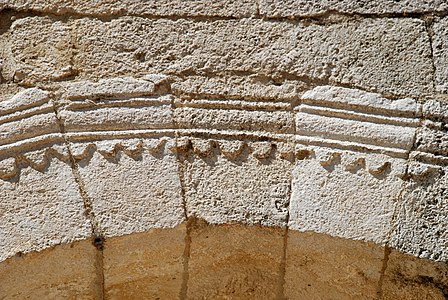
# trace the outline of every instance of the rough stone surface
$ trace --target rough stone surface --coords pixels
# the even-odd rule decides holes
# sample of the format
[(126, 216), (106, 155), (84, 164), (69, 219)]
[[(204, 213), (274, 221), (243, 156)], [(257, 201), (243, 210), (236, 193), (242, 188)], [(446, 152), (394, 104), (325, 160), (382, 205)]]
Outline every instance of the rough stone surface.
[(388, 260), (381, 291), (382, 299), (389, 300), (419, 300), (423, 299), (428, 300), (442, 300), (448, 298), (448, 265), (444, 262), (436, 262), (424, 259), (419, 259), (415, 257), (401, 253), (397, 251), (392, 251)]
[(212, 1), (208, 0), (194, 1), (168, 0), (153, 0), (149, 1), (131, 0), (117, 2), (112, 0), (86, 0), (73, 2), (69, 0), (55, 0), (37, 1), (15, 0), (3, 0), (4, 3), (0, 4), (0, 9), (13, 9), (19, 11), (32, 11), (55, 14), (76, 14), (98, 16), (123, 15), (138, 15), (161, 16), (204, 16), (211, 17), (215, 16), (224, 17), (242, 17), (254, 15), (256, 12), (256, 2), (252, 0), (244, 0), (232, 1), (226, 0)]
[[(64, 23), (45, 17), (31, 17), (15, 21), (11, 36), (12, 52), (17, 63), (17, 71), (23, 83), (39, 80), (58, 80), (76, 75), (84, 77), (101, 77), (114, 75), (145, 74), (149, 71), (174, 73), (199, 72), (211, 73), (230, 72), (248, 72), (266, 74), (285, 74), (352, 85), (394, 94), (416, 95), (431, 92), (433, 75), (429, 39), (422, 21), (414, 19), (372, 19), (349, 21), (343, 24), (313, 25), (272, 22), (249, 19), (200, 22), (182, 19), (176, 20), (163, 19), (155, 20), (136, 17), (123, 17), (106, 22), (96, 19), (84, 18)], [(67, 26), (74, 28), (67, 32)]]
[(448, 10), (448, 4), (442, 0), (431, 1), (423, 0), (380, 0), (368, 1), (340, 0), (285, 0), (262, 0), (260, 3), (260, 13), (269, 17), (294, 17), (317, 16), (335, 12), (350, 14), (373, 14), (377, 15), (386, 14), (411, 14), (422, 13), (445, 12)]
[(193, 149), (189, 150), (183, 159), (185, 195), (187, 212), (188, 216), (192, 216), (204, 219), (213, 224), (235, 223), (239, 222), (249, 224), (260, 224), (270, 226), (286, 226), (289, 202), (290, 161), (281, 158), (275, 144), (269, 142), (247, 143), (241, 141), (223, 140), (210, 140), (192, 139), (192, 145)]
[(293, 174), (293, 180), (289, 226), (293, 229), (303, 231), (314, 231), (351, 239), (373, 241), (380, 244), (386, 243), (391, 227), (391, 223), (396, 202), (403, 184), (400, 178), (404, 169), (404, 161), (400, 159), (392, 159), (388, 156), (371, 154), (365, 156), (346, 151), (336, 151), (323, 148), (306, 148), (300, 151), (311, 152), (310, 156), (306, 159), (297, 161)]
[(447, 166), (448, 148), (448, 128), (446, 124), (448, 120), (448, 111), (445, 104), (429, 101), (423, 105), (423, 116), (435, 120), (433, 121), (426, 120), (424, 124), (418, 131), (416, 137), (416, 147), (411, 153), (411, 162), (408, 169), (410, 178), (402, 195), (395, 226), (395, 230), (392, 236), (391, 243), (395, 248), (420, 257), (436, 260), (448, 261), (448, 221), (447, 217), (448, 211), (448, 170)]
[(91, 234), (90, 224), (83, 214), (83, 201), (80, 195), (69, 165), (54, 158), (46, 162), (50, 165), (43, 171), (39, 171), (32, 167), (23, 168), (16, 179), (6, 180), (0, 178), (0, 189), (2, 193), (2, 200), (0, 204), (0, 261), (19, 252), (37, 251), (55, 245), (88, 238)]
[(378, 282), (380, 278), (384, 253), (384, 249), (372, 243), (366, 243), (358, 241), (350, 241), (309, 232), (305, 233), (289, 230), (286, 254), (285, 295), (287, 299), (377, 299)]
[(86, 192), (92, 200), (93, 211), (97, 218), (101, 232), (107, 237), (145, 231), (152, 228), (168, 228), (176, 226), (184, 220), (184, 211), (182, 206), (181, 187), (177, 174), (178, 168), (175, 155), (168, 148), (174, 144), (173, 139), (156, 139), (140, 140), (124, 140), (89, 143), (71, 143), (73, 153), (77, 161), (79, 173)]
[(225, 299), (229, 297), (236, 299), (273, 299), (278, 298), (281, 281), (281, 259), (283, 251), (283, 229), (264, 229), (253, 226), (245, 227), (238, 225), (215, 226), (205, 227), (197, 224), (191, 233), (191, 242), (189, 266), (189, 277), (187, 295), (186, 299)]
[[(447, 51), (447, 3), (443, 1), (351, 1), (204, 0), (190, 1), (168, 0), (155, 1), (67, 0), (29, 1), (0, 0), (0, 198), (0, 260), (12, 261), (11, 256), (90, 238), (97, 249), (94, 264), (101, 298), (307, 298), (366, 299), (381, 298), (446, 297), (446, 272), (433, 270), (424, 259), (448, 262), (447, 209), (448, 140)], [(39, 298), (84, 297), (88, 290), (67, 292), (55, 282), (54, 288), (34, 290)], [(414, 260), (394, 255), (396, 249), (420, 258)], [(420, 264), (410, 274), (398, 263)], [(15, 298), (28, 298), (24, 291)]]
[[(393, 100), (384, 99), (378, 95), (344, 88), (324, 87), (318, 87), (302, 95), (302, 104), (297, 108), (296, 121), (296, 134), (300, 134), (299, 141), (307, 144), (298, 144), (296, 151), (301, 154), (296, 162), (293, 177), (289, 227), (302, 231), (310, 230), (347, 238), (374, 241), (380, 244), (387, 242), (396, 203), (404, 184), (403, 178), (406, 168), (406, 152), (412, 148), (415, 133), (419, 120), (415, 118), (419, 111), (417, 103), (410, 99)], [(340, 149), (312, 145), (338, 145)], [(394, 156), (403, 156), (403, 158), (395, 158), (382, 153), (387, 152)], [(371, 150), (363, 153), (356, 150), (365, 148)]]
[(444, 18), (438, 19), (434, 22), (432, 26), (433, 34), (433, 39), (432, 46), (434, 55), (435, 77), (435, 83), (436, 91), (443, 93), (448, 93), (448, 84), (446, 79), (448, 76), (448, 69), (447, 65), (448, 59), (448, 42), (447, 38), (448, 34), (448, 18)]
[(105, 281), (104, 286), (106, 299), (177, 299), (180, 293), (183, 277), (183, 266), (184, 242), (186, 234), (186, 228), (184, 224), (172, 229), (154, 229), (146, 232), (107, 239), (103, 254), (104, 275)]
[(30, 253), (26, 255), (13, 257), (5, 261), (0, 264), (0, 298), (5, 299), (97, 299), (102, 298), (101, 279), (98, 275), (98, 271), (100, 267), (97, 262), (98, 256), (97, 251), (89, 240), (72, 243), (71, 245), (59, 245), (53, 248), (47, 249), (39, 253)]

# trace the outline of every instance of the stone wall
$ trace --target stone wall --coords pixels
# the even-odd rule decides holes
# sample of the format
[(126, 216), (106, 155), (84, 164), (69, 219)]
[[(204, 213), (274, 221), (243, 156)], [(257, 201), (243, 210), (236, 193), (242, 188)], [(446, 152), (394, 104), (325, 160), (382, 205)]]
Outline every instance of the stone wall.
[[(92, 255), (91, 271), (95, 274), (89, 286), (120, 279), (116, 272), (134, 270), (128, 264), (108, 274), (107, 259), (116, 260), (132, 249), (133, 236), (146, 235), (160, 247), (148, 250), (146, 262), (161, 249), (167, 249), (166, 265), (175, 265), (176, 279), (172, 283), (173, 294), (163, 294), (168, 298), (220, 298), (236, 291), (239, 297), (326, 299), (319, 291), (331, 285), (338, 300), (347, 297), (397, 299), (428, 293), (428, 297), (447, 297), (448, 220), (448, 4), (444, 1), (305, 1), (247, 0), (231, 1), (53, 0), (41, 1), (3, 0), (0, 4), (0, 257), (0, 277), (21, 276), (7, 269), (21, 254), (55, 247), (70, 257), (63, 245), (71, 244)], [(233, 258), (217, 274), (225, 278), (243, 251), (259, 253), (259, 262), (252, 255), (241, 276), (228, 279), (232, 286), (211, 294), (196, 294), (192, 291), (212, 291), (220, 284), (219, 277), (200, 280), (213, 265), (198, 258), (209, 254), (209, 261), (227, 253)], [(356, 257), (369, 257), (368, 268), (356, 267), (368, 288), (354, 291), (350, 284), (327, 284), (342, 274), (324, 270), (324, 265), (337, 270), (356, 262)], [(291, 278), (300, 273), (313, 275), (320, 286), (309, 289)], [(108, 293), (94, 288), (95, 297), (126, 297), (116, 290)], [(408, 261), (425, 266), (408, 273), (400, 267)], [(313, 270), (303, 268), (306, 256), (316, 263)], [(268, 290), (256, 290), (257, 285), (269, 286), (273, 279), (276, 283)], [(343, 254), (321, 258), (324, 250)], [(261, 271), (269, 263), (275, 264), (273, 271)], [(353, 248), (363, 254), (345, 257)], [(0, 296), (16, 293), (0, 288)], [(93, 240), (92, 251), (83, 240)], [(158, 282), (172, 282), (163, 276)], [(249, 248), (259, 242), (261, 249)], [(339, 266), (330, 262), (341, 259)], [(327, 272), (331, 279), (321, 278)]]

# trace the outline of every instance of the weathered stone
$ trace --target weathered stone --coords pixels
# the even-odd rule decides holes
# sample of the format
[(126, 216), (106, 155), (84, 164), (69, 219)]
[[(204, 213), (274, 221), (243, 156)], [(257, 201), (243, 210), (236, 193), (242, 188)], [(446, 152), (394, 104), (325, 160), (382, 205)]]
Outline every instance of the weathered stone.
[(184, 79), (178, 79), (172, 83), (172, 92), (184, 99), (189, 98), (224, 97), (228, 99), (243, 100), (241, 99), (256, 100), (270, 100), (275, 101), (280, 100), (292, 100), (297, 99), (299, 94), (308, 86), (303, 81), (289, 80), (280, 81), (260, 76), (254, 75), (252, 76), (227, 76), (219, 77), (191, 76)]
[[(2, 200), (0, 204), (0, 261), (20, 252), (38, 251), (54, 245), (87, 238), (91, 235), (90, 224), (84, 215), (83, 202), (73, 176), (71, 168), (66, 162), (62, 162), (56, 158), (44, 158), (43, 168), (38, 171), (32, 167), (17, 166), (10, 178), (0, 172), (0, 189), (2, 193)], [(12, 164), (16, 164), (13, 159)]]
[(384, 249), (376, 245), (359, 241), (352, 241), (309, 232), (305, 233), (289, 230), (286, 254), (285, 295), (287, 299), (377, 299), (377, 291), (381, 273)]
[(448, 213), (448, 170), (446, 166), (448, 161), (448, 138), (446, 122), (448, 118), (448, 110), (446, 104), (430, 101), (423, 106), (423, 116), (435, 121), (426, 120), (423, 125), (417, 132), (415, 149), (410, 154), (411, 160), (408, 169), (410, 179), (406, 184), (406, 188), (401, 196), (395, 228), (391, 241), (392, 246), (402, 251), (421, 257), (444, 261), (448, 261), (448, 221), (446, 217)]
[(126, 15), (175, 16), (182, 16), (186, 17), (190, 16), (225, 17), (242, 17), (254, 15), (256, 12), (256, 2), (252, 0), (226, 0), (212, 1), (208, 0), (194, 1), (168, 0), (153, 0), (149, 1), (135, 0), (120, 1), (106, 0), (86, 0), (73, 2), (69, 0), (55, 0), (37, 1), (15, 0), (4, 0), (4, 5), (0, 4), (0, 9), (13, 9), (19, 11), (27, 11), (31, 10), (35, 12), (57, 14), (77, 14), (97, 16)]
[(433, 35), (432, 47), (433, 49), (435, 72), (435, 83), (436, 91), (443, 93), (448, 93), (448, 84), (447, 80), (448, 74), (448, 42), (447, 38), (448, 34), (448, 18), (444, 18), (436, 19), (432, 25)]
[(15, 64), (14, 81), (33, 83), (40, 81), (60, 81), (76, 75), (78, 72), (73, 64), (73, 58), (76, 53), (71, 27), (67, 22), (57, 21), (47, 17), (30, 17), (15, 21), (11, 27), (11, 31), (14, 32), (14, 40), (11, 44), (11, 50)]
[(388, 260), (384, 276), (381, 293), (384, 300), (419, 300), (423, 299), (432, 300), (440, 300), (447, 299), (448, 295), (448, 266), (446, 262), (436, 262), (424, 259), (419, 259), (415, 257), (401, 253), (397, 251), (392, 251)]
[[(389, 93), (415, 95), (432, 91), (432, 73), (431, 52), (424, 22), (413, 19), (369, 19), (329, 25), (312, 25), (271, 22), (249, 19), (200, 22), (188, 20), (151, 20), (135, 17), (123, 17), (107, 22), (85, 18), (69, 22), (73, 28), (69, 42), (76, 45), (76, 56), (69, 46), (64, 46), (61, 53), (55, 50), (68, 39), (64, 25), (57, 21), (51, 24), (48, 18), (26, 18), (18, 20), (13, 27), (11, 40), (13, 51), (17, 61), (25, 60), (21, 68), (33, 67), (23, 77), (23, 81), (58, 79), (73, 75), (70, 70), (75, 69), (79, 77), (99, 77), (130, 74), (136, 75), (151, 72), (179, 73), (196, 72), (212, 73), (229, 72), (247, 72), (282, 76), (286, 73), (296, 76), (347, 84)], [(41, 47), (47, 51), (39, 52)], [(56, 72), (55, 63), (59, 64)]]
[(100, 230), (107, 237), (146, 231), (152, 228), (169, 228), (180, 224), (184, 219), (184, 210), (182, 206), (181, 187), (178, 175), (178, 167), (175, 155), (168, 149), (174, 146), (174, 140), (169, 138), (156, 139), (127, 139), (121, 140), (71, 143), (72, 151), (78, 165), (78, 169), (86, 191), (92, 201), (93, 211), (99, 224)]
[[(296, 119), (298, 148), (295, 152), (299, 154), (293, 174), (290, 227), (302, 231), (309, 230), (347, 238), (372, 241), (381, 244), (387, 242), (396, 201), (404, 185), (402, 178), (405, 174), (407, 153), (412, 148), (416, 127), (419, 123), (418, 115), (419, 107), (413, 99), (391, 100), (385, 99), (376, 94), (342, 88), (326, 87), (316, 87), (313, 91), (307, 92), (302, 96), (302, 103), (297, 109)], [(326, 147), (313, 145), (326, 145)]]
[(241, 222), (247, 224), (260, 224), (270, 226), (286, 226), (289, 202), (290, 189), (289, 188), (291, 163), (286, 159), (282, 158), (276, 147), (282, 147), (270, 142), (259, 146), (267, 146), (267, 149), (256, 151), (257, 144), (262, 142), (251, 142), (216, 140), (212, 140), (208, 151), (200, 150), (199, 145), (202, 141), (198, 139), (192, 139), (192, 149), (181, 157), (184, 171), (183, 177), (185, 190), (185, 195), (188, 215), (204, 219), (208, 222), (214, 224), (220, 224)]
[(103, 253), (104, 281), (105, 298), (110, 299), (177, 299), (180, 293), (183, 277), (183, 257), (185, 245), (186, 228), (184, 224), (172, 229), (155, 229), (142, 233), (137, 233), (120, 237), (114, 237), (106, 240)]
[(92, 244), (90, 240), (86, 240), (67, 245), (59, 245), (53, 248), (47, 249), (38, 253), (31, 253), (21, 256), (15, 256), (5, 261), (0, 264), (0, 298), (5, 299), (102, 299), (102, 284), (101, 267), (98, 262), (101, 254), (97, 250)]
[(260, 14), (270, 17), (300, 17), (319, 16), (335, 12), (349, 14), (407, 14), (424, 13), (443, 12), (448, 10), (448, 4), (442, 0), (429, 1), (421, 0), (380, 0), (368, 1), (340, 0), (285, 0), (262, 0), (260, 3)]
[(410, 166), (409, 171), (412, 177), (401, 197), (401, 201), (396, 221), (396, 228), (392, 236), (391, 243), (393, 247), (416, 256), (444, 261), (448, 260), (448, 225), (448, 221), (446, 217), (448, 213), (448, 195), (446, 187), (448, 186), (448, 169), (421, 163), (415, 162)]
[(283, 249), (284, 230), (278, 229), (272, 229), (252, 226), (246, 227), (238, 225), (212, 226), (205, 226), (200, 224), (195, 226), (191, 233), (191, 239), (187, 299), (225, 299), (229, 297), (233, 299), (274, 299), (279, 297), (281, 282), (281, 264)]

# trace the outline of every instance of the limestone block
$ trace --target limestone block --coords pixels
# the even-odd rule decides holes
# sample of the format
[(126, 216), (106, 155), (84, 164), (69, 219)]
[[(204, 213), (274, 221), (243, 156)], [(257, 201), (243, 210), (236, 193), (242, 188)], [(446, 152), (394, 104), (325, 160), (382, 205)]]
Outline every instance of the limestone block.
[(14, 32), (14, 37), (11, 43), (11, 50), (15, 64), (14, 80), (20, 82), (33, 83), (41, 81), (59, 81), (76, 75), (77, 71), (73, 64), (73, 56), (77, 53), (72, 41), (70, 24), (62, 21), (55, 21), (48, 17), (27, 17), (14, 22), (10, 30)]
[(22, 141), (40, 136), (58, 133), (60, 132), (60, 128), (57, 122), (52, 103), (50, 103), (48, 92), (35, 88), (30, 88), (22, 91), (7, 100), (0, 102), (0, 146)]
[(420, 123), (418, 117), (420, 108), (413, 99), (389, 100), (375, 94), (343, 88), (328, 87), (322, 86), (305, 93), (302, 97), (302, 103), (297, 109), (296, 120), (297, 158), (293, 178), (290, 227), (302, 231), (314, 231), (347, 238), (372, 241), (383, 245), (387, 241), (396, 202), (404, 185), (403, 179), (406, 168), (406, 157), (412, 147), (416, 128)]
[(183, 129), (201, 129), (227, 131), (246, 131), (254, 133), (258, 131), (278, 133), (281, 134), (294, 133), (293, 113), (290, 109), (290, 104), (282, 102), (254, 102), (234, 100), (223, 101), (205, 100), (192, 100), (190, 101), (176, 101), (176, 107), (174, 116), (179, 127)]
[(239, 225), (211, 226), (198, 225), (191, 231), (191, 239), (187, 299), (278, 299), (281, 286), (281, 262), (283, 251), (283, 230), (264, 228), (253, 226), (246, 227)]
[(0, 261), (20, 252), (38, 251), (51, 246), (63, 243), (68, 243), (78, 240), (88, 238), (91, 234), (90, 224), (84, 215), (84, 209), (83, 202), (73, 176), (71, 168), (67, 161), (61, 161), (46, 151), (40, 152), (26, 153), (7, 159), (1, 159), (0, 176), (0, 189), (2, 193), (2, 200), (0, 204)]
[(297, 17), (318, 16), (327, 14), (335, 11), (348, 14), (404, 14), (442, 12), (448, 10), (448, 4), (442, 0), (431, 1), (417, 0), (419, 1), (405, 0), (396, 1), (390, 0), (361, 1), (347, 0), (310, 0), (262, 0), (260, 3), (260, 13), (269, 17)]
[(288, 212), (290, 189), (290, 175), (291, 162), (289, 161), (288, 144), (283, 142), (248, 142), (235, 140), (196, 139), (191, 137), (185, 149), (178, 149), (182, 154), (180, 158), (183, 166), (183, 176), (187, 209), (188, 215), (204, 219), (208, 222), (214, 224), (220, 224), (241, 222), (247, 224), (260, 224), (270, 226), (286, 226)]
[(401, 197), (401, 201), (396, 219), (396, 227), (391, 240), (391, 245), (400, 250), (421, 257), (444, 261), (448, 261), (448, 221), (446, 217), (448, 213), (448, 193), (446, 188), (448, 184), (448, 138), (446, 122), (448, 118), (448, 111), (445, 104), (432, 101), (425, 103), (423, 110), (424, 117), (431, 120), (426, 120), (423, 127), (417, 132), (415, 149), (410, 153), (411, 162), (408, 169), (409, 180)]
[(287, 299), (377, 299), (377, 290), (382, 268), (384, 252), (383, 247), (359, 241), (352, 241), (309, 232), (305, 233), (289, 230), (286, 254), (285, 295)]
[(448, 76), (448, 69), (447, 65), (448, 59), (448, 41), (446, 37), (448, 36), (448, 18), (444, 18), (436, 19), (432, 26), (433, 33), (433, 39), (432, 46), (434, 55), (435, 77), (435, 81), (436, 91), (443, 93), (448, 93), (448, 84), (446, 79)]
[[(347, 84), (394, 94), (417, 95), (432, 91), (432, 69), (430, 45), (424, 22), (414, 19), (367, 19), (327, 25), (280, 22), (269, 22), (253, 19), (204, 21), (159, 19), (149, 19), (134, 17), (124, 17), (105, 22), (98, 19), (84, 18), (71, 21), (73, 42), (76, 46), (77, 52), (71, 60), (79, 77), (94, 78), (108, 76), (145, 74), (149, 72), (182, 73), (194, 72), (198, 73), (246, 72), (281, 76), (289, 75)], [(41, 42), (42, 36), (58, 36), (53, 32), (58, 22), (50, 23), (47, 18), (25, 18), (17, 21), (17, 29), (12, 30), (11, 41), (17, 61), (29, 54), (29, 62), (34, 68), (31, 74), (37, 78), (55, 80), (65, 76), (40, 61), (60, 62), (62, 71), (71, 47), (66, 47), (60, 52), (42, 52), (37, 59), (32, 59), (36, 51), (33, 44), (44, 45), (47, 50), (55, 47), (51, 41), (46, 44)], [(65, 29), (58, 32), (61, 41), (65, 40)], [(28, 80), (25, 76), (23, 82)]]
[(167, 91), (166, 76), (153, 74), (140, 79), (128, 77), (104, 79), (97, 82), (85, 81), (66, 84), (58, 105), (59, 109), (58, 114), (63, 122), (66, 138), (70, 141), (71, 152), (77, 163), (79, 173), (87, 195), (91, 198), (93, 211), (101, 232), (107, 237), (145, 231), (152, 228), (173, 227), (184, 221), (184, 210), (182, 206), (181, 190), (176, 155), (169, 149), (175, 147), (173, 128), (174, 124), (170, 96), (164, 95)]
[(396, 221), (396, 228), (391, 239), (391, 246), (407, 253), (421, 257), (444, 261), (448, 260), (448, 232), (446, 229), (448, 226), (448, 221), (446, 217), (448, 213), (448, 197), (446, 188), (448, 184), (448, 169), (428, 164), (418, 162), (414, 162), (410, 166), (409, 170), (411, 177), (402, 196)]
[(105, 298), (110, 299), (177, 299), (180, 293), (183, 277), (183, 257), (185, 245), (186, 228), (184, 224), (172, 229), (153, 229), (146, 232), (118, 237), (113, 237), (106, 240), (103, 253), (104, 281)]
[[(129, 14), (134, 15), (167, 16), (202, 16), (241, 17), (254, 15), (256, 12), (256, 2), (252, 0), (242, 0), (234, 1), (226, 0), (212, 1), (208, 0), (194, 1), (170, 0), (150, 0), (152, 1), (136, 0), (117, 1), (109, 0), (86, 0), (73, 2), (69, 0), (55, 0), (37, 1), (15, 0), (4, 0), (3, 9), (9, 8), (20, 11), (24, 11), (33, 10), (39, 12), (58, 14), (78, 14), (98, 16), (121, 15)], [(2, 8), (2, 4), (0, 4), (0, 11)]]
[(261, 76), (254, 75), (252, 76), (224, 76), (216, 77), (192, 76), (174, 81), (171, 86), (174, 93), (184, 99), (188, 98), (219, 97), (226, 97), (227, 99), (244, 100), (269, 100), (273, 101), (284, 100), (292, 100), (297, 99), (299, 93), (303, 91), (307, 86), (305, 82), (293, 80), (277, 80)]
[(383, 245), (387, 240), (397, 198), (403, 185), (402, 177), (405, 169), (405, 160), (386, 156), (381, 154), (361, 154), (349, 151), (342, 151), (329, 148), (315, 147), (298, 148), (298, 151), (308, 153), (305, 159), (297, 161), (293, 174), (293, 178), (289, 226), (293, 229), (303, 231), (313, 231), (351, 239), (373, 241)]
[(382, 287), (382, 299), (389, 300), (419, 300), (423, 299), (432, 300), (444, 300), (448, 295), (448, 267), (446, 262), (436, 262), (429, 260), (416, 258), (416, 257), (404, 254), (397, 251), (392, 251), (387, 262), (387, 267), (385, 271)]
[(6, 299), (102, 299), (101, 274), (101, 270), (98, 264), (98, 251), (89, 240), (76, 242), (70, 245), (60, 245), (54, 248), (47, 249), (38, 253), (31, 253), (21, 256), (13, 257), (0, 264), (0, 298)]
[[(184, 220), (184, 210), (182, 206), (181, 187), (178, 175), (178, 168), (176, 156), (168, 149), (174, 147), (175, 143), (172, 138), (152, 138), (142, 139), (135, 138), (131, 139), (95, 141), (91, 142), (71, 142), (72, 153), (77, 162), (79, 172), (86, 192), (92, 200), (93, 211), (102, 233), (108, 237), (146, 231), (152, 228), (167, 228), (176, 226)], [(69, 139), (73, 140), (70, 134)]]

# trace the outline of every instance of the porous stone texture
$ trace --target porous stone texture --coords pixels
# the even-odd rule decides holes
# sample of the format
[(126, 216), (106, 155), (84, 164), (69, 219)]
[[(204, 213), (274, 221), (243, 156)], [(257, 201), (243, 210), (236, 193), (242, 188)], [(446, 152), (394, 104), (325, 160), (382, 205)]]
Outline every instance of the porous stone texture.
[(308, 232), (304, 233), (290, 230), (288, 234), (288, 242), (286, 252), (286, 264), (285, 285), (286, 299), (378, 299), (378, 283), (380, 279), (383, 261), (384, 249), (372, 243), (367, 243), (356, 241), (350, 241), (325, 235)]
[(173, 140), (154, 140), (133, 140), (98, 142), (94, 144), (79, 143), (72, 143), (71, 146), (74, 156), (77, 161), (79, 172), (85, 191), (92, 201), (92, 210), (97, 219), (100, 231), (105, 236), (114, 236), (144, 231), (151, 228), (168, 228), (176, 226), (184, 220), (184, 212), (182, 204), (180, 179), (176, 176), (178, 169), (175, 157), (168, 149)]
[(431, 116), (427, 108), (434, 107), (432, 116), (437, 115), (441, 122), (428, 121), (419, 131), (416, 138), (417, 147), (411, 154), (412, 161), (409, 166), (410, 179), (408, 181), (401, 197), (402, 201), (398, 211), (394, 234), (392, 235), (391, 244), (396, 248), (420, 257), (448, 261), (448, 221), (447, 217), (448, 211), (448, 170), (446, 166), (448, 149), (448, 137), (446, 123), (448, 116), (446, 109), (442, 114), (435, 109), (440, 106), (428, 102), (424, 109), (425, 116)]
[(431, 49), (424, 22), (417, 19), (371, 19), (347, 21), (343, 24), (310, 25), (281, 22), (266, 22), (255, 19), (221, 20), (203, 22), (190, 20), (150, 19), (138, 17), (124, 17), (105, 22), (99, 19), (83, 18), (63, 23), (48, 17), (28, 17), (13, 22), (10, 41), (12, 54), (16, 63), (16, 76), (23, 84), (46, 80), (61, 80), (72, 76), (89, 77), (100, 77), (116, 75), (145, 74), (149, 71), (177, 74), (192, 72), (220, 73), (225, 72), (246, 72), (266, 74), (286, 74), (318, 80), (326, 80), (395, 94), (416, 95), (432, 92), (433, 67), (431, 61)]
[(444, 18), (436, 19), (432, 25), (433, 37), (432, 45), (434, 58), (435, 74), (435, 83), (436, 91), (444, 94), (448, 93), (448, 84), (446, 80), (448, 73), (447, 60), (448, 62), (448, 42), (447, 38), (448, 34), (448, 18)]
[(129, 14), (129, 15), (168, 16), (201, 17), (199, 16), (212, 17), (216, 16), (223, 17), (248, 17), (255, 14), (257, 9), (256, 2), (251, 0), (240, 0), (236, 1), (226, 0), (212, 1), (208, 0), (194, 1), (168, 0), (153, 0), (149, 1), (133, 0), (128, 0), (123, 2), (119, 2), (111, 0), (86, 0), (73, 2), (69, 0), (55, 0), (37, 1), (15, 0), (4, 0), (0, 5), (0, 9), (11, 9), (21, 11), (33, 11), (42, 13), (46, 13), (67, 15), (74, 14), (98, 16), (124, 15)]
[(50, 248), (38, 253), (31, 253), (21, 256), (16, 256), (9, 259), (0, 264), (0, 297), (3, 299), (98, 299), (102, 297), (102, 278), (100, 275), (101, 265), (98, 264), (98, 250), (92, 245), (90, 240), (86, 240), (73, 243), (70, 245), (59, 245), (53, 248)]
[(448, 10), (448, 4), (442, 0), (429, 1), (425, 0), (398, 0), (380, 0), (368, 1), (346, 0), (294, 0), (260, 0), (260, 13), (269, 17), (304, 17), (324, 15), (334, 12), (349, 14), (359, 14), (376, 15), (389, 14), (393, 15), (398, 14), (415, 14), (422, 13), (445, 12)]
[(177, 299), (180, 293), (183, 279), (184, 266), (183, 268), (186, 228), (185, 223), (173, 229), (153, 229), (146, 232), (112, 238), (107, 240), (104, 246), (103, 256), (104, 278), (104, 298), (109, 299)]
[[(181, 185), (178, 174), (178, 165), (174, 149), (177, 144), (168, 130), (174, 126), (170, 95), (158, 95), (165, 92), (163, 83), (166, 78), (161, 76), (147, 76), (139, 80), (131, 78), (118, 78), (102, 80), (98, 82), (82, 82), (66, 85), (59, 104), (61, 107), (58, 115), (62, 123), (79, 177), (81, 188), (90, 199), (93, 213), (98, 223), (98, 233), (108, 237), (145, 231), (152, 228), (169, 228), (180, 224), (185, 218), (181, 194)], [(112, 139), (119, 136), (122, 139)]]
[[(300, 134), (296, 150), (298, 156), (293, 173), (291, 204), (289, 224), (290, 228), (302, 231), (310, 230), (347, 238), (373, 241), (380, 244), (387, 243), (396, 204), (404, 183), (402, 179), (406, 171), (406, 152), (412, 148), (415, 133), (419, 120), (415, 118), (420, 109), (413, 99), (390, 100), (382, 98), (377, 94), (367, 93), (350, 89), (322, 86), (303, 94), (301, 105), (297, 107), (296, 122), (296, 134)], [(331, 144), (337, 144), (348, 150), (335, 150)], [(364, 153), (355, 150), (363, 148), (371, 150)], [(313, 146), (326, 143), (329, 147)]]
[(262, 228), (254, 226), (245, 227), (238, 225), (214, 226), (203, 226), (200, 221), (193, 228), (191, 235), (188, 287), (186, 299), (221, 299), (229, 297), (236, 299), (274, 299), (280, 297), (281, 275), (281, 264), (283, 249), (283, 238), (284, 230)]
[[(312, 1), (242, 0), (234, 1), (50, 0), (46, 1), (0, 0), (0, 262), (23, 252), (30, 252), (89, 238), (96, 250), (95, 263), (102, 297), (181, 298), (332, 298), (322, 291), (332, 291), (335, 298), (359, 299), (415, 297), (403, 284), (414, 286), (428, 297), (446, 296), (443, 275), (427, 278), (424, 267), (400, 283), (393, 276), (397, 250), (420, 258), (415, 261), (427, 266), (423, 258), (444, 263), (448, 261), (447, 209), (448, 123), (447, 70), (447, 3), (443, 1)], [(119, 261), (130, 245), (131, 258)], [(309, 272), (313, 284), (304, 277)]]

